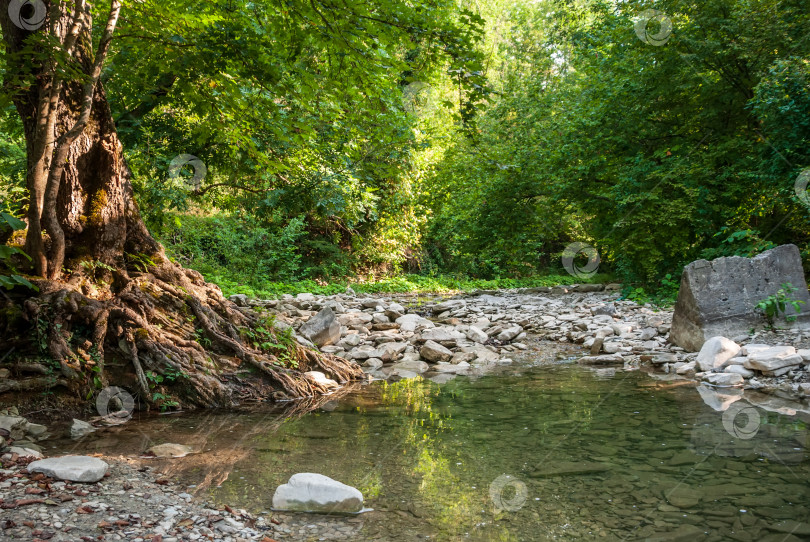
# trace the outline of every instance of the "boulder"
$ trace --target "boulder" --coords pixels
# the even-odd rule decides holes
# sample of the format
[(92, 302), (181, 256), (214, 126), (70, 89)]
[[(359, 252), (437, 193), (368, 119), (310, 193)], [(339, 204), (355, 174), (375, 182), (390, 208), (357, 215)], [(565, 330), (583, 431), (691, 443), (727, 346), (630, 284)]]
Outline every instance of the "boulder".
[(334, 312), (331, 308), (327, 307), (319, 312), (302, 325), (298, 332), (319, 347), (336, 343), (340, 340), (340, 324), (337, 319)]
[(431, 309), (434, 314), (439, 314), (446, 311), (450, 310), (454, 310), (462, 308), (466, 306), (466, 302), (462, 300), (450, 300), (443, 302), (436, 305)]
[(614, 303), (608, 303), (603, 305), (598, 306), (591, 309), (591, 313), (595, 316), (598, 315), (602, 315), (613, 316), (617, 314), (617, 310)]
[(286, 484), (279, 486), (274, 493), (272, 504), (274, 509), (307, 512), (330, 513), (358, 513), (363, 510), (363, 494), (355, 488), (344, 484), (322, 475), (314, 473), (299, 473), (293, 475)]
[(452, 358), (453, 352), (441, 345), (433, 341), (429, 340), (420, 348), (420, 355), (425, 359), (432, 362), (447, 362)]
[(237, 306), (244, 307), (248, 307), (248, 296), (244, 294), (234, 294), (229, 297), (229, 300), (236, 304)]
[(384, 364), (382, 360), (378, 358), (368, 358), (363, 362), (363, 366), (373, 370), (382, 367)]
[(739, 354), (742, 348), (732, 341), (721, 336), (711, 338), (705, 342), (701, 348), (697, 358), (697, 364), (701, 371), (710, 371), (721, 366), (725, 363)]
[(97, 430), (90, 423), (74, 418), (70, 430), (70, 436), (75, 439), (83, 437)]
[(25, 418), (18, 416), (0, 416), (0, 429), (5, 430), (13, 440), (20, 440), (25, 434), (28, 422)]
[(497, 339), (501, 342), (506, 342), (510, 341), (514, 339), (523, 332), (523, 328), (517, 324), (516, 326), (512, 326), (502, 331), (498, 334)]
[(431, 328), (435, 326), (433, 322), (416, 314), (405, 314), (394, 321), (400, 325), (400, 331), (405, 332), (412, 332), (419, 328)]
[(109, 467), (107, 463), (97, 458), (85, 456), (63, 456), (34, 461), (28, 465), (28, 471), (32, 473), (40, 472), (47, 476), (69, 481), (80, 482), (87, 482), (92, 483), (101, 480), (107, 472)]
[(481, 344), (485, 343), (488, 339), (488, 335), (476, 326), (470, 326), (466, 333), (466, 337), (470, 340), (476, 343)]
[(799, 250), (794, 244), (780, 246), (752, 258), (734, 257), (720, 258), (712, 261), (698, 260), (689, 264), (685, 267), (675, 308), (670, 335), (671, 342), (689, 351), (698, 351), (708, 338), (716, 336), (739, 336), (764, 323), (762, 316), (755, 309), (756, 304), (777, 292), (783, 283), (790, 283), (799, 290), (793, 296), (807, 304), (803, 306), (803, 312), (796, 314), (792, 307), (788, 307), (788, 315), (798, 316), (792, 326), (810, 330), (810, 296), (803, 273)]
[(766, 349), (758, 350), (750, 354), (744, 364), (744, 368), (766, 372), (770, 372), (789, 367), (799, 365), (803, 363), (803, 358), (797, 354), (795, 348), (791, 346), (776, 346)]

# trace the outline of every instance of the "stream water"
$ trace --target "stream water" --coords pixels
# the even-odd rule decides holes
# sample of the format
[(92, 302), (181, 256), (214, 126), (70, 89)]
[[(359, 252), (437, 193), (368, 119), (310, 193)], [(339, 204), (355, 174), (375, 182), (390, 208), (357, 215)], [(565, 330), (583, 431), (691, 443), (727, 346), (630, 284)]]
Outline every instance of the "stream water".
[[(363, 540), (633, 540), (661, 536), (660, 540), (810, 540), (810, 415), (783, 407), (767, 409), (739, 399), (723, 413), (707, 406), (691, 383), (655, 380), (644, 373), (588, 369), (569, 364), (536, 359), (509, 367), (497, 374), (475, 378), (460, 377), (442, 384), (420, 379), (359, 386), (303, 415), (276, 407), (237, 413), (212, 412), (146, 417), (76, 443), (58, 443), (63, 450), (135, 456), (152, 444), (167, 442), (189, 444), (202, 452), (184, 458), (150, 462), (212, 501), (260, 513), (270, 509), (274, 489), (296, 472), (318, 472), (360, 489), (373, 512), (329, 521), (342, 522), (344, 539)], [(306, 540), (329, 540), (333, 536), (319, 532)], [(319, 516), (308, 516), (300, 521), (317, 523)]]

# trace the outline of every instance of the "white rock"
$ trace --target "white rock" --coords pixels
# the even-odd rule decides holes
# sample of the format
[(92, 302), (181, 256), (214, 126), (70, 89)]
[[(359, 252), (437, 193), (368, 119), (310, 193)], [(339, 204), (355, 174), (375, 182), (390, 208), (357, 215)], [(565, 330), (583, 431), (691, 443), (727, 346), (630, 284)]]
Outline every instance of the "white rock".
[(734, 387), (744, 385), (744, 379), (742, 375), (730, 373), (703, 373), (701, 377), (702, 380), (712, 385), (719, 387)]
[(626, 335), (633, 331), (633, 325), (628, 323), (616, 323), (611, 325), (616, 335)]
[(696, 370), (696, 361), (692, 361), (682, 365), (676, 369), (676, 374), (681, 375), (686, 375)]
[(459, 340), (465, 338), (465, 335), (453, 329), (445, 327), (434, 327), (436, 328), (426, 330), (421, 334), (422, 339), (438, 342), (450, 342), (454, 343)]
[(601, 328), (596, 332), (595, 337), (598, 338), (606, 338), (606, 337), (614, 335), (615, 333), (614, 329), (611, 327), (604, 327), (606, 328)]
[(440, 363), (432, 367), (434, 371), (445, 374), (454, 374), (466, 372), (470, 368), (470, 364), (466, 362), (461, 362), (457, 364)]
[(152, 455), (157, 458), (181, 458), (195, 452), (192, 447), (185, 445), (173, 443), (165, 443), (153, 446), (148, 449), (147, 453)]
[(735, 364), (726, 366), (723, 372), (728, 373), (739, 374), (745, 378), (749, 378), (755, 375), (754, 371), (748, 369), (741, 365)]
[(764, 344), (749, 344), (742, 347), (742, 355), (747, 356), (753, 353), (769, 349), (772, 346)]
[(709, 339), (704, 343), (697, 357), (697, 365), (701, 371), (710, 371), (722, 365), (727, 361), (740, 353), (741, 347), (729, 339), (721, 336), (717, 336)]
[(327, 307), (319, 312), (313, 317), (303, 324), (299, 330), (300, 334), (319, 347), (337, 343), (340, 339), (340, 322), (331, 308)]
[(40, 472), (48, 476), (65, 480), (77, 482), (96, 482), (102, 479), (106, 473), (109, 467), (107, 463), (97, 458), (84, 456), (64, 456), (60, 457), (49, 458), (36, 461), (28, 465), (28, 472)]
[(425, 359), (432, 362), (444, 362), (448, 361), (452, 358), (453, 352), (441, 345), (429, 339), (422, 347), (420, 350), (420, 355)]
[(394, 371), (401, 370), (410, 371), (418, 373), (422, 373), (427, 371), (430, 367), (426, 362), (419, 360), (407, 360), (393, 365), (392, 368)]
[(272, 503), (274, 509), (308, 512), (331, 513), (359, 513), (363, 508), (363, 495), (359, 490), (322, 475), (313, 473), (300, 473), (292, 475), (287, 484), (279, 485), (274, 494)]
[(363, 343), (364, 339), (357, 333), (350, 333), (341, 339), (338, 345), (344, 347), (354, 347), (359, 345)]
[(422, 328), (431, 328), (436, 326), (432, 321), (415, 314), (405, 314), (395, 320), (395, 323), (400, 324), (400, 332), (413, 332), (417, 329)]
[(309, 371), (303, 374), (312, 381), (329, 389), (334, 389), (339, 387), (339, 384), (335, 381), (327, 377), (323, 372), (317, 371)]
[(793, 366), (802, 364), (803, 360), (801, 356), (797, 354), (795, 348), (791, 346), (776, 346), (766, 349), (760, 350), (750, 354), (744, 365), (746, 368), (766, 372), (770, 372)]
[(70, 430), (70, 434), (72, 438), (80, 438), (85, 436), (95, 431), (97, 429), (87, 422), (74, 418)]
[(376, 369), (382, 367), (384, 363), (381, 359), (377, 358), (368, 358), (362, 365), (367, 368)]
[(473, 325), (468, 330), (466, 333), (466, 337), (470, 340), (476, 343), (482, 344), (486, 342), (488, 338), (487, 334), (481, 329)]
[(9, 432), (12, 439), (20, 439), (24, 436), (26, 427), (28, 423), (25, 418), (18, 416), (0, 416), (0, 429), (3, 429)]
[(459, 309), (466, 307), (466, 302), (462, 300), (450, 300), (438, 304), (434, 306), (432, 310), (434, 314), (438, 314), (446, 311)]
[(8, 451), (13, 454), (14, 453), (18, 454), (21, 457), (32, 457), (36, 459), (41, 459), (43, 458), (42, 454), (38, 451), (31, 449), (23, 447), (15, 446), (11, 446)]
[(523, 328), (518, 325), (507, 328), (498, 334), (497, 339), (501, 342), (507, 342), (512, 340), (516, 338), (523, 332)]

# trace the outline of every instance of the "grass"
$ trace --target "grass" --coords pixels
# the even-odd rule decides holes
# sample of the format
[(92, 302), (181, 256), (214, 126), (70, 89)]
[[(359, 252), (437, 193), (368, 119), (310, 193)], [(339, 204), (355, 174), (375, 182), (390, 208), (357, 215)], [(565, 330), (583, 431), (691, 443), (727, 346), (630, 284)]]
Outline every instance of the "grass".
[(541, 287), (576, 284), (585, 282), (594, 283), (602, 283), (611, 281), (613, 277), (605, 274), (598, 274), (584, 281), (569, 275), (548, 275), (516, 279), (509, 278), (488, 280), (464, 278), (448, 276), (430, 276), (410, 274), (370, 281), (354, 281), (345, 279), (329, 283), (325, 283), (309, 280), (290, 282), (265, 282), (257, 286), (238, 283), (220, 275), (208, 274), (205, 279), (219, 285), (226, 297), (235, 294), (245, 294), (251, 297), (263, 299), (277, 297), (283, 294), (311, 293), (322, 295), (332, 295), (345, 292), (349, 285), (356, 293), (442, 293), (502, 289)]

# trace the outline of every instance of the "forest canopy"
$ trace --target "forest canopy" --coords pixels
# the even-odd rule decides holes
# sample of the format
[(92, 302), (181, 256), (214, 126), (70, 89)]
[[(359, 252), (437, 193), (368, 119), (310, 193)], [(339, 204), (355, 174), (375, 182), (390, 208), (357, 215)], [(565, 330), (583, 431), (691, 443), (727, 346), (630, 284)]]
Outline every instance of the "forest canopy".
[[(802, 1), (620, 2), (588, 1), (430, 1), (202, 2), (126, 1), (101, 76), (145, 223), (177, 262), (200, 271), (227, 291), (260, 290), (267, 282), (391, 275), (404, 271), (485, 278), (520, 278), (561, 271), (560, 254), (573, 241), (596, 247), (603, 267), (625, 282), (655, 287), (693, 258), (753, 254), (785, 242), (797, 243), (808, 262), (808, 205), (797, 180), (810, 163), (810, 17)], [(8, 77), (14, 59), (5, 48), (0, 53), (0, 73), (6, 82), (0, 108), (0, 210), (20, 219), (25, 217), (26, 148), (22, 122), (12, 103), (13, 86)], [(108, 6), (99, 4), (93, 34), (100, 36)]]

